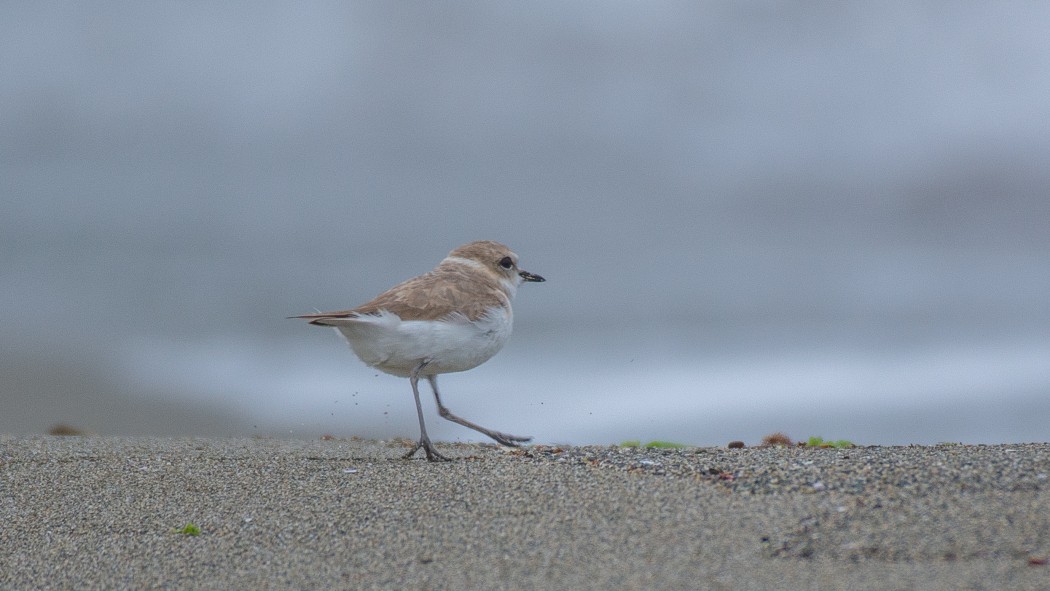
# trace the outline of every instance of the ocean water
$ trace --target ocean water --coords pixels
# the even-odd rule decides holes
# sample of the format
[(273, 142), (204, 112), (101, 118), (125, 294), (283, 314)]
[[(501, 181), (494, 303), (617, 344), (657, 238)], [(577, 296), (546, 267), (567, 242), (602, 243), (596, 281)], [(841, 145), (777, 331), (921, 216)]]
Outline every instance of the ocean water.
[[(515, 303), (516, 331), (505, 351), (474, 371), (440, 377), (443, 396), (452, 411), (487, 426), (557, 444), (660, 439), (715, 446), (737, 438), (753, 443), (773, 431), (875, 444), (1044, 441), (1050, 436), (1050, 145), (1048, 8), (987, 2), (947, 7), (925, 4), (831, 5), (552, 3), (516, 6), (469, 3), (444, 6), (294, 4), (109, 7), (34, 3), (12, 8), (0, 26), (0, 428), (3, 432), (42, 432), (58, 422), (103, 434), (414, 437), (416, 421), (408, 382), (364, 367), (333, 332), (285, 319), (292, 314), (351, 306), (433, 266), (456, 245), (484, 238), (507, 242), (546, 283), (523, 286)], [(475, 433), (437, 418), (426, 394), (427, 424), (438, 439), (479, 440)]]
[[(802, 350), (798, 348), (689, 354), (686, 345), (669, 346), (665, 333), (638, 328), (619, 342), (564, 338), (553, 342), (533, 331), (479, 369), (439, 377), (443, 400), (455, 412), (491, 428), (534, 437), (537, 442), (582, 444), (661, 439), (700, 445), (719, 445), (738, 438), (755, 444), (766, 434), (781, 431), (795, 437), (847, 438), (865, 444), (1028, 441), (1045, 439), (1050, 346), (1043, 342), (928, 343), (922, 346), (870, 348), (839, 346)], [(312, 335), (264, 348), (259, 343), (224, 339), (180, 347), (167, 342), (140, 343), (125, 353), (126, 375), (145, 392), (164, 384), (186, 394), (185, 401), (203, 403), (219, 400), (237, 407), (254, 428), (247, 433), (313, 438), (322, 433), (379, 437), (413, 436), (417, 427), (409, 382), (365, 367), (354, 358), (336, 334), (319, 336)], [(438, 418), (427, 386), (421, 385), (428, 427), (435, 436), (450, 440), (485, 440), (483, 436)]]

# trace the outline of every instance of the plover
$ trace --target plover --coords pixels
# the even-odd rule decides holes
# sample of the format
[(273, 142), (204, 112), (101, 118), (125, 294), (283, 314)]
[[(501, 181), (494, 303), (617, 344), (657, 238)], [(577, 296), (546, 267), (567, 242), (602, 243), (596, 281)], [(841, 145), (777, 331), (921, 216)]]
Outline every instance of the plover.
[(518, 256), (504, 245), (493, 241), (476, 241), (456, 248), (431, 271), (395, 286), (363, 305), (347, 310), (309, 314), (292, 317), (310, 320), (310, 324), (333, 327), (345, 337), (354, 353), (366, 364), (392, 375), (410, 378), (420, 426), (420, 439), (404, 458), (411, 458), (421, 447), (430, 461), (449, 460), (437, 451), (427, 435), (418, 388), (419, 377), (425, 377), (430, 384), (440, 415), (444, 418), (484, 434), (503, 445), (516, 446), (531, 439), (488, 429), (452, 414), (442, 403), (437, 386), (437, 374), (469, 370), (488, 360), (502, 348), (512, 332), (513, 316), (511, 302), (521, 282), (544, 282), (544, 277), (518, 269)]

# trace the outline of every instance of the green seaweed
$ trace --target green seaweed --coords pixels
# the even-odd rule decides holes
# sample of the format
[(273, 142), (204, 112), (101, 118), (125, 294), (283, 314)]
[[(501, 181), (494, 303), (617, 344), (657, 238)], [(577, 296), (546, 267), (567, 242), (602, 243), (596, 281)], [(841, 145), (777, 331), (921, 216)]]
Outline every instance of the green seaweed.
[(626, 440), (621, 443), (619, 447), (626, 448), (637, 448), (641, 447), (653, 449), (678, 449), (687, 447), (687, 445), (668, 441), (655, 440), (642, 444), (640, 440)]
[(189, 522), (180, 529), (175, 530), (175, 533), (191, 536), (199, 536), (201, 532), (200, 527), (191, 522)]
[(839, 449), (855, 447), (853, 443), (847, 440), (842, 439), (838, 440), (825, 440), (821, 437), (817, 436), (810, 436), (806, 443), (806, 447), (834, 448)]
[(670, 449), (676, 449), (685, 448), (687, 445), (668, 441), (655, 440), (645, 444), (645, 448)]

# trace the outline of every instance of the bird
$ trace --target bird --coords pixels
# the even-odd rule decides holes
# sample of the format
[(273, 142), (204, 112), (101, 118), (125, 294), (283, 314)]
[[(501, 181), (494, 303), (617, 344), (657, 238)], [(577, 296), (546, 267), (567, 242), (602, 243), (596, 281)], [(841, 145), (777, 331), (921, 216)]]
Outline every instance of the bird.
[(428, 437), (419, 392), (419, 380), (424, 377), (429, 383), (441, 417), (481, 433), (503, 445), (515, 447), (532, 439), (488, 429), (455, 415), (442, 403), (437, 384), (437, 375), (474, 369), (499, 352), (511, 335), (513, 324), (512, 301), (520, 284), (527, 282), (545, 282), (545, 277), (519, 269), (518, 256), (503, 244), (487, 239), (465, 244), (454, 249), (431, 271), (398, 284), (362, 305), (346, 310), (298, 315), (290, 318), (310, 320), (308, 324), (335, 328), (345, 339), (356, 356), (367, 365), (394, 376), (410, 378), (421, 436), (404, 458), (409, 460), (422, 448), (429, 462), (448, 461), (436, 448)]

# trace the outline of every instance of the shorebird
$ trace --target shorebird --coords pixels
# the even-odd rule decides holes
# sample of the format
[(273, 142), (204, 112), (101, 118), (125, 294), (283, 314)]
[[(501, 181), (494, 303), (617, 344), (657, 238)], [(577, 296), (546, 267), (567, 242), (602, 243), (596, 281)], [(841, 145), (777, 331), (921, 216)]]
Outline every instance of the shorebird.
[(512, 332), (513, 318), (511, 303), (521, 282), (544, 282), (544, 277), (518, 269), (518, 256), (504, 245), (493, 241), (475, 241), (456, 248), (431, 271), (397, 285), (364, 304), (352, 309), (295, 316), (315, 325), (333, 327), (346, 339), (354, 353), (366, 364), (389, 374), (410, 379), (420, 426), (420, 439), (404, 457), (409, 459), (421, 448), (429, 461), (448, 461), (436, 449), (427, 435), (418, 386), (419, 379), (425, 376), (431, 387), (441, 417), (484, 434), (501, 444), (515, 447), (532, 439), (488, 429), (455, 415), (441, 402), (436, 375), (469, 370), (487, 361), (503, 347)]

